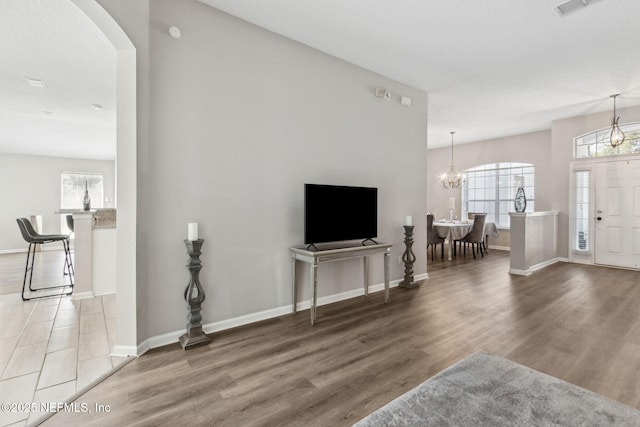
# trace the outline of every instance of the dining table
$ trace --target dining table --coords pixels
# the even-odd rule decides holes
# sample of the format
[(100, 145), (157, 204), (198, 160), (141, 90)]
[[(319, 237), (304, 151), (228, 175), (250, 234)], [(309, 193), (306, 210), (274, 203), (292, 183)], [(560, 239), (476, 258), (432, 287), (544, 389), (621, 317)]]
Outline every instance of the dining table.
[[(473, 226), (473, 220), (460, 220), (448, 221), (437, 221), (433, 223), (433, 229), (439, 236), (448, 240), (448, 260), (452, 260), (452, 249), (454, 241), (464, 238), (469, 232)], [(498, 231), (495, 223), (485, 223), (483, 233), (487, 238), (490, 234), (494, 237), (498, 237)], [(488, 244), (486, 246), (488, 249)]]
[(441, 237), (447, 239), (448, 243), (448, 260), (452, 260), (452, 253), (453, 241), (461, 239), (466, 236), (473, 226), (473, 220), (465, 221), (457, 221), (439, 221), (433, 223), (433, 230)]

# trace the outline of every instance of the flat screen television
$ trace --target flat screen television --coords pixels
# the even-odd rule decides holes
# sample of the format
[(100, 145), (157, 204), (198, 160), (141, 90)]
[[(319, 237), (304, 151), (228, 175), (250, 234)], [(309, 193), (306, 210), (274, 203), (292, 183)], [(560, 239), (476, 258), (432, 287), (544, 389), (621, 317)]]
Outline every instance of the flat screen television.
[(313, 184), (305, 184), (304, 215), (305, 244), (311, 244), (361, 239), (364, 240), (377, 238), (377, 188), (327, 185)]

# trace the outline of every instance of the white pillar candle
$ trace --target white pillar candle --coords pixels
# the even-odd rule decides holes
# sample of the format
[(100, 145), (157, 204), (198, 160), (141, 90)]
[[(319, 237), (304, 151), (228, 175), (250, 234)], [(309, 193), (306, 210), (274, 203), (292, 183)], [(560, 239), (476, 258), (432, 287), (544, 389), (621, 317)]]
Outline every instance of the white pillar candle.
[(198, 223), (189, 223), (188, 226), (188, 240), (193, 241), (198, 240)]
[(406, 216), (405, 221), (405, 225), (408, 226), (412, 226), (412, 216)]
[(456, 198), (452, 197), (451, 196), (449, 206), (451, 210), (455, 209), (455, 199)]

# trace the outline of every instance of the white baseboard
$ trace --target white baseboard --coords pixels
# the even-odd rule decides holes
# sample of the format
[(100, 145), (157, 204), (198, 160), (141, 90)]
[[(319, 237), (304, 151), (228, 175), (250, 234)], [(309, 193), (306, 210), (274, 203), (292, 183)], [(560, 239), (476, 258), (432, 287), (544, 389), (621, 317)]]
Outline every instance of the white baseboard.
[(489, 249), (494, 250), (492, 249), (506, 251), (510, 251), (510, 247), (503, 246), (499, 246), (489, 245)]
[(101, 296), (113, 295), (117, 295), (117, 292), (111, 291), (107, 291), (109, 292), (98, 293), (94, 293), (95, 298), (96, 297)]
[[(222, 331), (249, 324), (289, 314), (292, 312), (292, 304), (288, 305), (223, 320), (203, 325), (203, 332), (210, 333)], [(138, 345), (137, 354), (139, 356), (151, 349), (178, 342), (180, 336), (184, 334), (186, 330), (180, 330), (159, 335), (148, 338)], [(364, 289), (360, 288), (341, 293), (318, 298), (318, 306), (325, 305), (364, 295)], [(298, 311), (305, 310), (310, 308), (310, 301), (297, 302), (296, 309)], [(369, 286), (369, 293), (378, 292), (384, 290), (384, 283)], [(414, 276), (415, 281), (422, 280), (429, 278), (427, 273)], [(397, 287), (402, 280), (392, 280), (389, 285), (390, 288)]]
[[(318, 299), (318, 306), (325, 305), (364, 295), (364, 289), (362, 288), (352, 290), (319, 298)], [(310, 300), (298, 302), (296, 308), (298, 311), (308, 309), (310, 308)], [(369, 286), (369, 293), (379, 292), (384, 290), (384, 283)], [(398, 279), (389, 282), (389, 288), (397, 287), (402, 280)], [(421, 280), (418, 277), (413, 278), (416, 280)], [(289, 308), (287, 312), (290, 313), (291, 309)]]
[(135, 346), (129, 346), (115, 345), (110, 355), (110, 356), (119, 357), (127, 357), (134, 356), (138, 355), (138, 348)]
[(94, 293), (92, 291), (88, 291), (88, 292), (73, 293), (72, 296), (72, 300), (77, 300), (89, 298), (93, 298), (94, 297)]
[(7, 249), (3, 250), (0, 250), (0, 254), (5, 254), (22, 253), (26, 253), (27, 251), (27, 249)]
[[(48, 244), (46, 245), (40, 245), (39, 251), (62, 251), (63, 247), (61, 243), (60, 244), (56, 244), (52, 245)], [(0, 250), (0, 255), (3, 254), (26, 253), (28, 249), (26, 248), (22, 248), (18, 249), (6, 249)]]
[(511, 274), (525, 276), (527, 276), (532, 274), (532, 272), (531, 270), (527, 270), (511, 269), (511, 268), (507, 271)]
[(557, 257), (552, 259), (551, 259), (537, 264), (530, 267), (529, 266), (529, 270), (534, 271), (541, 269), (558, 262), (562, 259)]
[(558, 262), (564, 262), (565, 258), (561, 258), (557, 257), (534, 265), (525, 270), (513, 269), (509, 268), (509, 273), (511, 274), (527, 276), (531, 274), (536, 271)]

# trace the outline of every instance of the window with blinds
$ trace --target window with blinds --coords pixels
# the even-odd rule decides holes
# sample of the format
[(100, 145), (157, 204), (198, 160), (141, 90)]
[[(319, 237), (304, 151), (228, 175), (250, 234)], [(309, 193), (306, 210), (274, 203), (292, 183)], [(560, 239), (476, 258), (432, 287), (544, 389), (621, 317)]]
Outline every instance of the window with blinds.
[(462, 200), (463, 216), (467, 216), (467, 212), (482, 212), (487, 214), (486, 222), (496, 222), (497, 228), (510, 228), (510, 221), (509, 212), (515, 212), (514, 200), (518, 187), (524, 188), (527, 201), (526, 212), (534, 212), (535, 202), (534, 192), (535, 168), (533, 164), (509, 162), (510, 163), (494, 163), (477, 166), (464, 171), (465, 179), (462, 190)]
[(574, 171), (575, 177), (575, 226), (574, 249), (578, 251), (590, 251), (590, 174), (590, 170)]
[[(62, 172), (61, 177), (61, 209), (82, 209), (85, 190), (87, 187), (91, 201), (91, 209), (103, 208), (104, 193), (103, 186), (103, 175), (99, 174)], [(64, 235), (70, 232), (66, 224), (66, 219), (64, 215), (61, 215), (61, 231)]]

